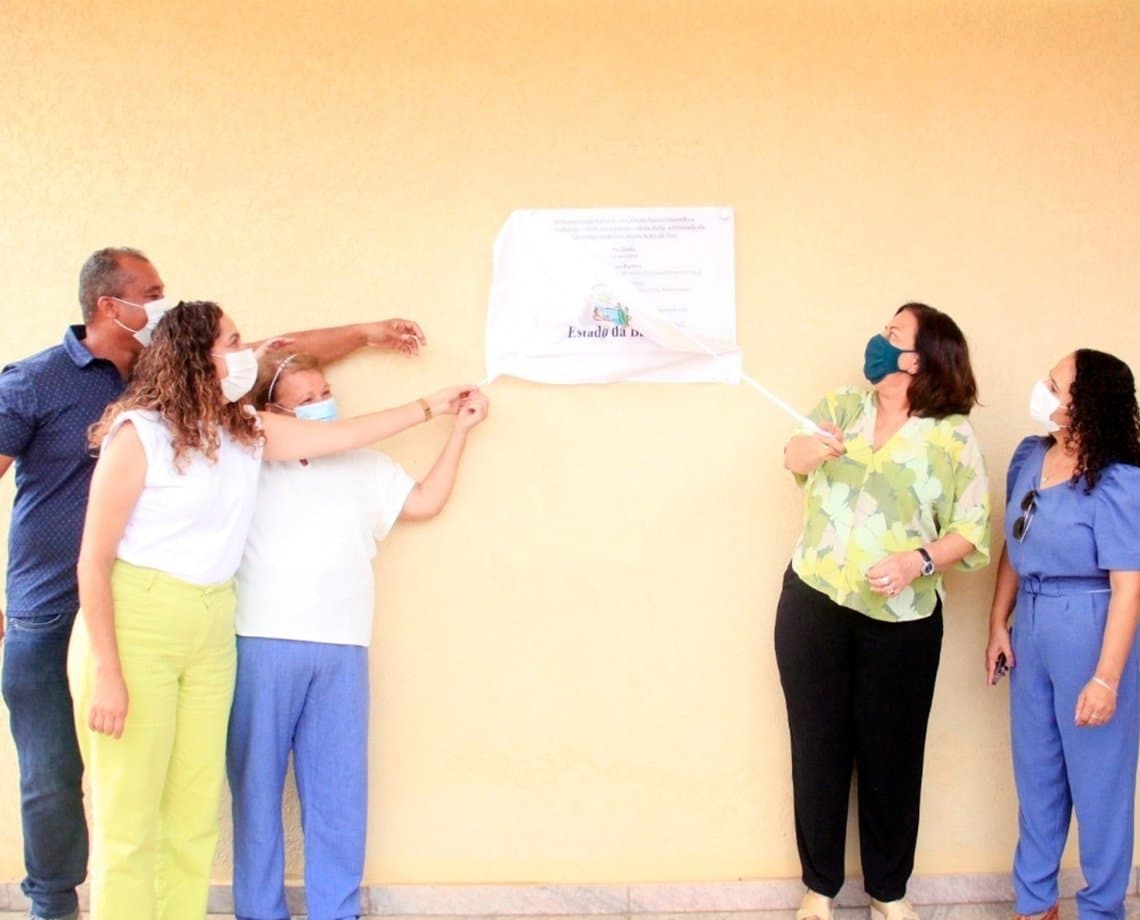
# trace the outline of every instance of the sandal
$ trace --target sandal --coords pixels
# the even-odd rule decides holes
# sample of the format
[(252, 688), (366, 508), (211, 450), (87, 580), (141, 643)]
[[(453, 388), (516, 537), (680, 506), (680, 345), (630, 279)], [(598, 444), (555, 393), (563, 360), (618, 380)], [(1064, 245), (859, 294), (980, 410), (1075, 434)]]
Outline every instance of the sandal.
[(801, 901), (800, 906), (795, 915), (795, 920), (832, 920), (833, 900), (807, 888)]
[(920, 920), (919, 916), (911, 904), (904, 898), (887, 902), (882, 902), (872, 898), (870, 904), (870, 912), (871, 920)]

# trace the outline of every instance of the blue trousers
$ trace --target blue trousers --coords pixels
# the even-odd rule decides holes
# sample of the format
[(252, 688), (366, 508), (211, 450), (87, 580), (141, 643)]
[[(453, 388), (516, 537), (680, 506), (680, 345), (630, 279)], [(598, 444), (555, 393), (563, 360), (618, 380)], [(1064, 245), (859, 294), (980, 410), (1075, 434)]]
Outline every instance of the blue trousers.
[(342, 920), (359, 917), (367, 812), (367, 745), (369, 710), (368, 652), (365, 647), (272, 639), (239, 637), (237, 679), (227, 746), (227, 769), (231, 788), (234, 835), (234, 901), (237, 920), (289, 920), (284, 888), (284, 839), (281, 811), (288, 759), (291, 751), (301, 807), (305, 861), (305, 888), (309, 920)]
[(21, 886), (36, 916), (50, 918), (73, 916), (78, 906), (76, 888), (86, 876), (89, 843), (81, 789), (83, 766), (77, 740), (67, 669), (68, 649), (75, 613), (39, 618), (8, 618), (3, 650), (2, 688), (18, 758), (26, 877)]
[(1108, 724), (1077, 728), (1074, 721), (1077, 696), (1095, 672), (1101, 648), (1110, 595), (1102, 585), (1071, 580), (1021, 580), (1012, 639), (1016, 666), (1011, 673), (1011, 724), (1013, 763), (1019, 802), (1019, 835), (1013, 871), (1017, 913), (1039, 913), (1057, 902), (1059, 865), (1073, 809), (1078, 819), (1080, 861), (1086, 885), (1076, 894), (1079, 918), (1125, 918), (1124, 903), (1132, 861), (1135, 792), (1140, 719), (1136, 648), (1134, 644), (1118, 688), (1116, 711)]

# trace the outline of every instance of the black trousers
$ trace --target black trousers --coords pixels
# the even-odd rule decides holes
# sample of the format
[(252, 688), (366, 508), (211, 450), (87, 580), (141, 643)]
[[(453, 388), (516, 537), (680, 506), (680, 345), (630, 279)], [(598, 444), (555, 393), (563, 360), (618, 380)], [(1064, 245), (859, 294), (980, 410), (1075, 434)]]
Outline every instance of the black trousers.
[(865, 891), (872, 897), (887, 902), (904, 897), (913, 867), (918, 828), (925, 740), (942, 641), (941, 603), (928, 619), (899, 623), (881, 622), (835, 603), (807, 585), (788, 567), (777, 611), (775, 634), (776, 657), (787, 707), (791, 744), (796, 835), (805, 886), (825, 896), (836, 896), (844, 880), (844, 854), (849, 796), (853, 769), (858, 775), (859, 832)]

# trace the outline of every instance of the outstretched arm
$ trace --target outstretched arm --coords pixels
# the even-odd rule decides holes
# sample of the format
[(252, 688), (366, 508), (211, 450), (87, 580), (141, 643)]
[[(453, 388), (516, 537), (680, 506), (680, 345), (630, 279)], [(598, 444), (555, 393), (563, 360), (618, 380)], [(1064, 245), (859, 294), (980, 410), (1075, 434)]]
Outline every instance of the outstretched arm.
[(335, 421), (306, 421), (271, 412), (259, 413), (266, 439), (264, 453), (265, 460), (294, 460), (318, 457), (363, 447), (384, 439), (437, 415), (456, 414), (463, 397), (475, 391), (473, 385), (445, 388), (422, 401), (412, 402), (387, 410)]
[(364, 347), (395, 351), (410, 355), (416, 355), (420, 346), (427, 343), (420, 326), (414, 321), (396, 318), (377, 322), (354, 324), (295, 332), (250, 344), (255, 350), (278, 339), (287, 341), (292, 350), (314, 354), (322, 365), (333, 363)]

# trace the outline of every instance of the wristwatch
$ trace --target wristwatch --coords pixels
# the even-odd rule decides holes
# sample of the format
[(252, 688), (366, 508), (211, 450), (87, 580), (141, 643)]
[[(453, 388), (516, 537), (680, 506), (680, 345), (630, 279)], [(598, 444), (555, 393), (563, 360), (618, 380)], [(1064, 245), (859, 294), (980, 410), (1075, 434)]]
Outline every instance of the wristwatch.
[(933, 559), (929, 552), (923, 547), (919, 547), (917, 550), (922, 559), (921, 576), (929, 576), (935, 573), (935, 564)]

